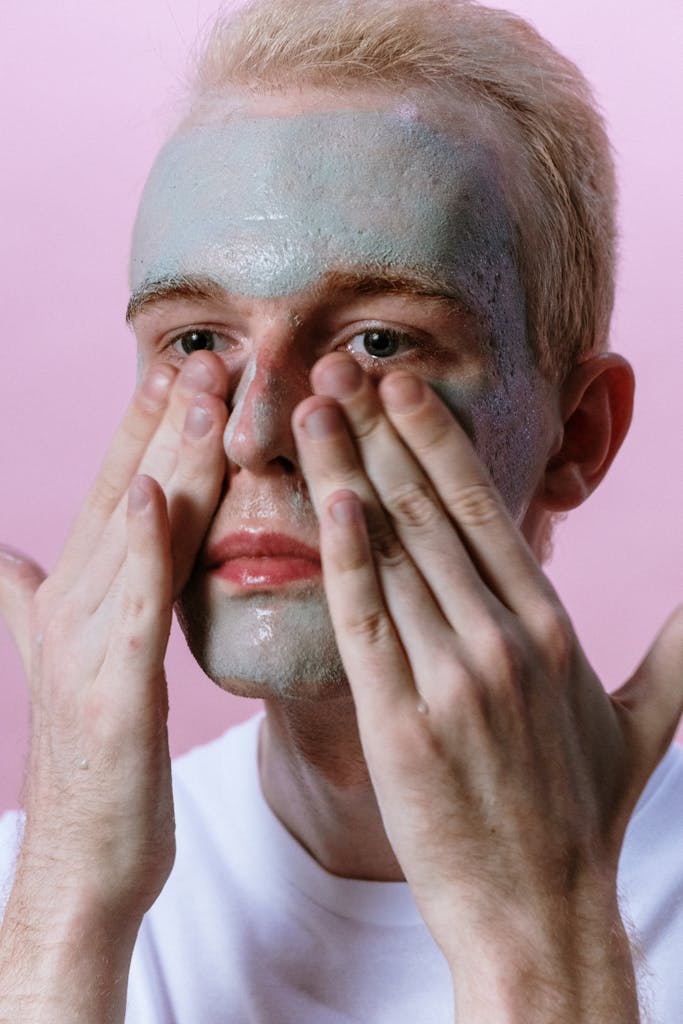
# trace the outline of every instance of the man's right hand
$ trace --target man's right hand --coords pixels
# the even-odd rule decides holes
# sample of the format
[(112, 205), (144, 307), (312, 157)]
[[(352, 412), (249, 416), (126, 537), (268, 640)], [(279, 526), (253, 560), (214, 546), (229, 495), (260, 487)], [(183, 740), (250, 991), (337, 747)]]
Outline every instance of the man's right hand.
[(122, 1021), (129, 960), (142, 917), (161, 891), (174, 861), (174, 832), (170, 766), (166, 726), (168, 703), (163, 663), (171, 622), (173, 602), (186, 581), (221, 494), (227, 466), (221, 441), (226, 421), (227, 372), (221, 360), (206, 351), (189, 357), (179, 374), (169, 365), (154, 366), (137, 391), (104, 460), (103, 467), (76, 520), (54, 572), (47, 578), (32, 560), (0, 548), (0, 607), (20, 650), (30, 683), (31, 741), (25, 788), (26, 823), (23, 844), (0, 938), (0, 1021)]

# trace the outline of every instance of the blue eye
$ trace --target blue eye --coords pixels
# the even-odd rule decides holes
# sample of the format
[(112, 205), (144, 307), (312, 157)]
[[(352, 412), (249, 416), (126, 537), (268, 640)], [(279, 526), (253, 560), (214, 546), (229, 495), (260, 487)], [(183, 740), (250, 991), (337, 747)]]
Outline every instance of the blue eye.
[(401, 332), (387, 328), (371, 328), (354, 336), (348, 344), (348, 350), (354, 354), (359, 354), (369, 356), (375, 359), (385, 359), (396, 355), (403, 351), (413, 343), (409, 336)]
[(196, 351), (203, 350), (219, 352), (227, 349), (227, 341), (214, 331), (207, 328), (200, 328), (187, 330), (175, 338), (172, 343), (174, 349), (180, 354), (189, 355)]

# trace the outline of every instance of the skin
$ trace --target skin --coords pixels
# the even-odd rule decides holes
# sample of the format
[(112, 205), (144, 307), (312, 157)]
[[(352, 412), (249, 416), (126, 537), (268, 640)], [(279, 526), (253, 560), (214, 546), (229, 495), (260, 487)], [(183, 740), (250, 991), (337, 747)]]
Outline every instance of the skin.
[[(290, 410), (307, 387), (314, 356), (344, 344), (354, 347), (354, 319), (375, 320), (402, 332), (404, 355), (382, 360), (365, 355), (364, 366), (377, 376), (401, 365), (412, 365), (428, 378), (468, 430), (513, 515), (520, 521), (546, 453), (548, 388), (536, 372), (526, 343), (524, 299), (513, 257), (513, 236), (496, 155), (462, 124), (455, 139), (427, 123), (414, 103), (384, 111), (304, 111), (294, 116), (232, 116), (226, 124), (192, 125), (162, 150), (146, 187), (135, 227), (131, 264), (132, 301), (143, 369), (163, 354), (169, 338), (207, 320), (208, 308), (199, 300), (178, 309), (179, 282), (210, 282), (220, 293), (209, 318), (227, 366), (240, 378), (223, 444), (232, 463), (241, 438), (253, 438), (261, 451), (280, 441), (282, 425), (272, 411)], [(295, 697), (338, 693), (345, 681), (321, 584), (298, 588), (297, 593), (232, 594), (227, 602), (199, 569), (180, 602), (180, 613), (188, 643), (206, 673), (223, 686), (260, 697), (273, 693)], [(297, 501), (294, 477), (270, 487), (272, 500), (252, 509), (253, 472), (234, 478), (206, 545), (237, 528), (262, 527), (285, 519), (312, 545), (317, 545), (317, 525), (309, 500)], [(412, 277), (432, 297), (365, 293), (363, 299), (329, 279), (341, 270), (359, 279)], [(268, 346), (258, 341), (264, 314), (273, 321)], [(333, 309), (336, 330), (320, 327)], [(277, 372), (269, 375), (272, 359), (279, 358)]]
[[(603, 692), (536, 557), (547, 516), (580, 503), (602, 479), (628, 427), (633, 379), (625, 362), (612, 354), (587, 360), (539, 403), (547, 422), (520, 506), (509, 507), (492, 478), (487, 445), (472, 446), (472, 418), (466, 431), (427, 382), (437, 377), (456, 395), (490, 386), (490, 430), (515, 392), (496, 392), (497, 363), (476, 322), (443, 317), (443, 305), (423, 296), (365, 295), (316, 286), (283, 296), (232, 296), (220, 288), (200, 298), (158, 302), (135, 318), (144, 377), (53, 573), (46, 581), (36, 565), (15, 555), (0, 560), (0, 601), (27, 664), (33, 702), (32, 743), (27, 775), (25, 839), (0, 939), (0, 1021), (122, 1021), (129, 960), (141, 918), (165, 883), (174, 856), (163, 661), (173, 600), (197, 587), (197, 566), (213, 533), (260, 516), (320, 546), (326, 599), (348, 687), (323, 688), (323, 699), (270, 693), (259, 755), (265, 797), (292, 833), (332, 872), (366, 878), (405, 878), (453, 975), (456, 1018), (470, 1022), (636, 1022), (638, 1013), (629, 948), (616, 903), (616, 862), (627, 820), (645, 783), (673, 734), (683, 699), (683, 613), (672, 616), (634, 677), (612, 699)], [(392, 373), (366, 366), (344, 330), (369, 321), (407, 324), (431, 337), (456, 334), (467, 356), (437, 373), (404, 357)], [(361, 91), (345, 97), (298, 93), (240, 100), (244, 117), (296, 116), (354, 108), (399, 114), (402, 102)], [(235, 348), (183, 358), (165, 344), (186, 327), (229, 320), (238, 338)], [(427, 125), (447, 123), (434, 97), (424, 95), (418, 114)], [(208, 590), (200, 599), (219, 624), (227, 594)]]

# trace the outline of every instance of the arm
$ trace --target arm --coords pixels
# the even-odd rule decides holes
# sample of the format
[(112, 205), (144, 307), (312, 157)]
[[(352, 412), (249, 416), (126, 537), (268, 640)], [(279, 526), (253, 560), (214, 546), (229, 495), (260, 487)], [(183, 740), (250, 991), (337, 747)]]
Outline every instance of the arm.
[[(26, 824), (15, 880), (0, 934), (0, 1021), (15, 1024), (40, 1024), (62, 1020), (80, 1024), (123, 1021), (129, 964), (140, 923), (165, 883), (175, 856), (170, 764), (166, 727), (167, 695), (163, 663), (174, 599), (186, 580), (219, 496), (225, 470), (222, 436), (227, 414), (225, 369), (220, 359), (204, 353), (187, 361), (180, 375), (168, 366), (153, 369), (136, 394), (72, 530), (53, 574), (47, 580), (33, 563), (6, 550), (0, 558), (0, 606), (18, 643), (30, 681), (31, 737), (25, 790)], [(198, 363), (208, 371), (201, 386), (191, 373)]]
[(298, 447), (320, 519), (325, 584), (335, 630), (355, 701), (362, 743), (386, 830), (423, 915), (453, 974), (457, 1019), (472, 1024), (635, 1024), (639, 1019), (633, 967), (616, 897), (617, 862), (626, 824), (644, 784), (673, 735), (683, 699), (683, 614), (673, 616), (632, 681), (610, 699), (588, 664), (558, 598), (505, 509), (464, 432), (431, 390), (403, 373), (387, 376), (376, 391), (368, 379), (338, 400), (344, 414), (327, 436), (307, 436), (305, 417), (323, 404), (334, 363), (347, 357), (333, 355), (313, 371), (317, 396), (301, 404), (293, 417)]

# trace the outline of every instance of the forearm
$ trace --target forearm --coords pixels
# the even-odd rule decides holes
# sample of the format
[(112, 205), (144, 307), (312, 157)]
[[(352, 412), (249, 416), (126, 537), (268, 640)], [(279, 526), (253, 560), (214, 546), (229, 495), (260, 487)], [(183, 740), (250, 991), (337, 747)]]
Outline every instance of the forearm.
[(96, 908), (93, 901), (80, 894), (76, 897), (52, 886), (42, 885), (36, 891), (34, 878), (29, 884), (18, 877), (10, 897), (0, 935), (0, 1024), (53, 1024), (57, 1021), (73, 1024), (119, 1024), (124, 1021), (128, 975), (138, 925), (116, 921)]
[(553, 923), (514, 929), (501, 919), (497, 933), (487, 941), (468, 943), (467, 952), (451, 962), (455, 990), (456, 1021), (471, 1024), (580, 1024), (640, 1024), (636, 982), (630, 943), (615, 903), (599, 912), (596, 906), (585, 912), (571, 910), (564, 906)]

